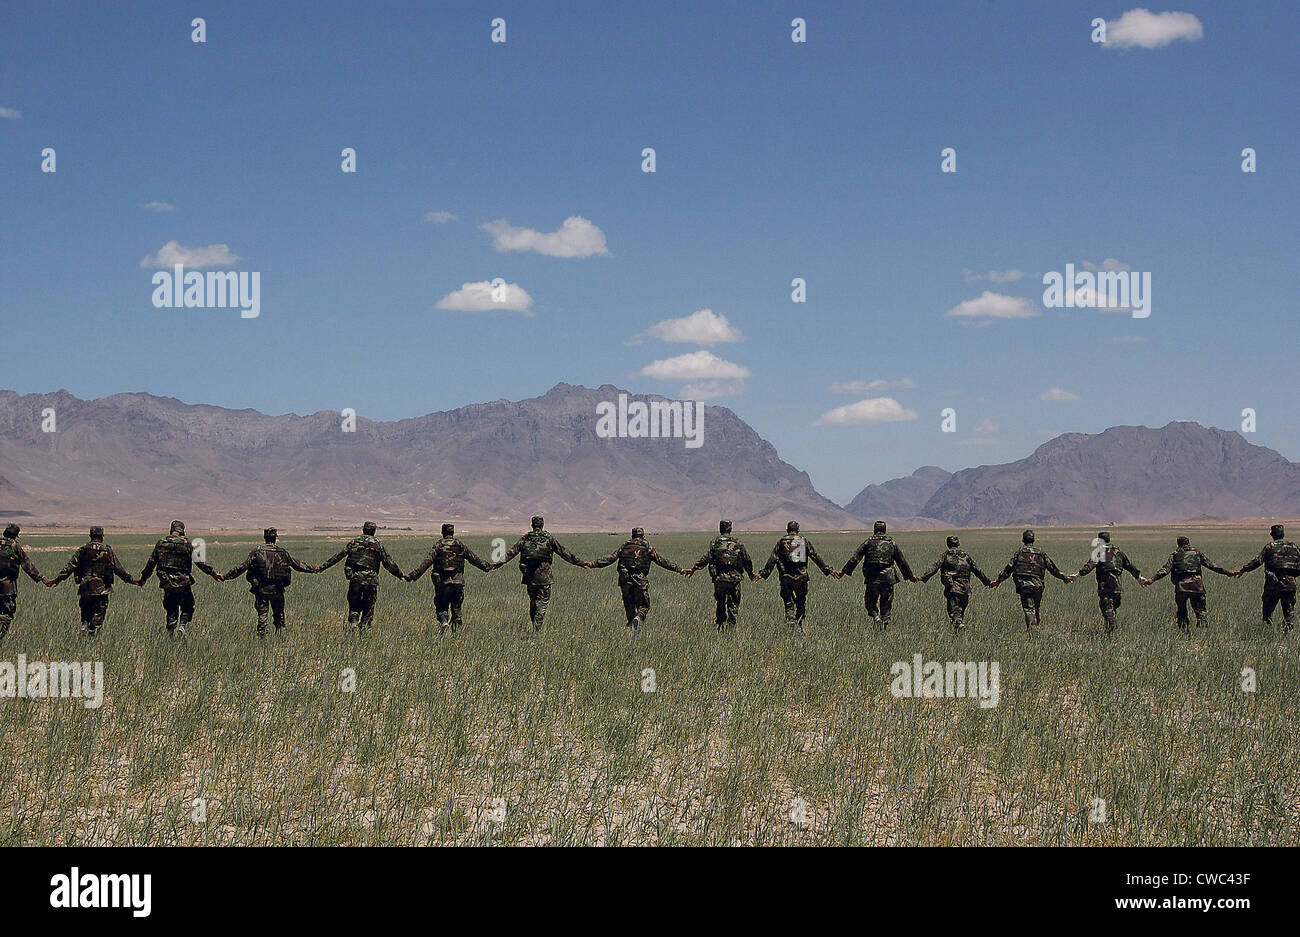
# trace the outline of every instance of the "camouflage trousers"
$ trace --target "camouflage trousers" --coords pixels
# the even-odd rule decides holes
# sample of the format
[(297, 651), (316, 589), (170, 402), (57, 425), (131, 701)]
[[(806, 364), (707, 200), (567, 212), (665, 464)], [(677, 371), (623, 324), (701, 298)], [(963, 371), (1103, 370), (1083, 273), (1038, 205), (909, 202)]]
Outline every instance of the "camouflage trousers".
[(0, 594), (0, 640), (6, 635), (16, 614), (16, 593), (9, 594)]
[(1040, 609), (1043, 592), (1042, 585), (1036, 587), (1028, 586), (1017, 588), (1025, 621), (1027, 632), (1040, 623)]
[(740, 580), (729, 580), (719, 579), (714, 581), (715, 613), (715, 620), (719, 630), (727, 626), (735, 626), (737, 622), (737, 615), (741, 601)]
[(534, 631), (539, 631), (543, 627), (551, 596), (551, 584), (527, 584), (527, 591), (530, 602), (530, 618)]
[(808, 587), (808, 581), (784, 581), (780, 583), (780, 596), (783, 602), (785, 613), (785, 624), (791, 628), (802, 631), (804, 628)]
[(90, 634), (96, 633), (104, 624), (110, 596), (105, 594), (103, 595), (83, 595), (79, 597), (80, 617), (83, 630)]
[(620, 588), (627, 625), (635, 630), (646, 620), (650, 606), (649, 584), (632, 581), (620, 583)]
[[(1271, 624), (1272, 616), (1275, 609), (1281, 604), (1283, 620), (1283, 631), (1288, 632), (1293, 629), (1297, 594), (1295, 590), (1280, 590), (1274, 591), (1266, 590), (1262, 596), (1262, 616), (1264, 624)], [(0, 637), (4, 632), (0, 630)]]
[(1098, 596), (1098, 603), (1107, 631), (1113, 631), (1117, 625), (1117, 610), (1120, 606), (1122, 601), (1122, 593), (1115, 591), (1099, 591)]
[(1206, 627), (1208, 622), (1206, 599), (1205, 593), (1197, 593), (1175, 590), (1176, 615), (1178, 626), (1185, 631), (1189, 630), (1190, 622), (1188, 612), (1189, 604), (1196, 615), (1198, 627)]
[(453, 632), (462, 624), (462, 610), (464, 595), (464, 585), (460, 583), (440, 584), (435, 586), (435, 607), (440, 629), (445, 630), (449, 625)]
[(373, 624), (374, 611), (377, 600), (378, 587), (377, 583), (361, 581), (354, 579), (349, 582), (347, 597), (349, 610), (348, 619), (348, 624), (362, 630)]
[(864, 604), (867, 612), (875, 622), (879, 630), (885, 630), (890, 623), (894, 593), (894, 585), (893, 581), (867, 579), (864, 597)]
[(273, 617), (274, 625), (277, 632), (285, 626), (285, 597), (282, 593), (270, 595), (254, 594), (255, 601), (254, 606), (257, 618), (257, 633), (259, 637), (264, 637), (268, 632), (268, 617)]
[(945, 596), (947, 613), (954, 630), (958, 631), (964, 628), (964, 615), (969, 602), (969, 593), (945, 590)]
[(166, 617), (166, 625), (169, 632), (174, 631), (178, 626), (184, 626), (191, 621), (195, 608), (195, 600), (190, 585), (174, 589), (162, 588), (163, 605)]

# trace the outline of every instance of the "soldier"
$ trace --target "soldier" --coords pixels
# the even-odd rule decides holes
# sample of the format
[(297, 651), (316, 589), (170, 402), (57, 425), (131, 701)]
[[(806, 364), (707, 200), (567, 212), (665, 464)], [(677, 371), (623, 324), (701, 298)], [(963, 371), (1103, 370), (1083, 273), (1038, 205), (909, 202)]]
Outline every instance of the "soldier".
[(101, 526), (90, 527), (89, 541), (76, 550), (67, 564), (53, 579), (45, 582), (51, 588), (73, 575), (78, 586), (81, 623), (86, 634), (93, 635), (103, 626), (115, 575), (134, 586), (142, 586), (142, 581), (132, 576), (121, 564), (112, 548), (104, 543), (104, 532)]
[(1067, 584), (1073, 582), (1076, 577), (1062, 574), (1052, 559), (1040, 548), (1034, 547), (1035, 533), (1031, 528), (1022, 532), (1022, 546), (989, 586), (995, 589), (1009, 577), (1013, 579), (1015, 588), (1020, 598), (1027, 634), (1032, 634), (1032, 627), (1039, 625), (1039, 611), (1045, 584), (1045, 573), (1049, 573)]
[(661, 556), (646, 540), (643, 528), (634, 526), (631, 531), (631, 538), (623, 545), (605, 557), (583, 564), (587, 568), (604, 568), (617, 562), (618, 582), (623, 601), (627, 626), (635, 632), (646, 619), (650, 607), (649, 574), (652, 563), (672, 572), (681, 573), (682, 569), (674, 562)]
[(1148, 586), (1168, 575), (1173, 581), (1178, 625), (1185, 632), (1189, 631), (1189, 617), (1187, 611), (1189, 602), (1196, 615), (1198, 627), (1204, 627), (1208, 624), (1205, 589), (1201, 572), (1202, 567), (1226, 576), (1232, 576), (1231, 572), (1216, 565), (1200, 551), (1190, 546), (1190, 538), (1181, 535), (1177, 540), (1177, 548), (1163, 565), (1152, 577), (1139, 580), (1143, 586)]
[(798, 522), (792, 520), (787, 523), (787, 534), (776, 543), (767, 562), (759, 574), (759, 578), (764, 580), (778, 567), (780, 595), (784, 604), (786, 624), (793, 630), (804, 632), (806, 601), (810, 580), (807, 563), (812, 562), (826, 575), (838, 579), (842, 577), (842, 573), (834, 569), (821, 558), (809, 540), (800, 535)]
[(533, 516), (531, 520), (531, 530), (516, 542), (493, 568), (500, 567), (518, 554), (522, 585), (526, 586), (530, 602), (530, 617), (534, 633), (542, 629), (550, 598), (553, 579), (551, 556), (557, 555), (574, 566), (584, 566), (583, 562), (570, 552), (555, 538), (544, 529), (544, 519), (540, 516)]
[(404, 578), (404, 574), (392, 559), (383, 545), (374, 535), (377, 528), (373, 522), (364, 522), (362, 529), (362, 534), (325, 562), (314, 567), (313, 572), (320, 573), (346, 558), (345, 576), (349, 583), (347, 597), (349, 609), (348, 624), (357, 627), (360, 632), (373, 623), (374, 608), (377, 601), (379, 574), (381, 566), (397, 578)]
[(441, 635), (450, 625), (453, 635), (462, 622), (462, 607), (464, 595), (464, 567), (466, 561), (485, 572), (495, 569), (498, 564), (489, 563), (481, 559), (466, 545), (454, 536), (454, 524), (445, 522), (441, 528), (441, 538), (435, 542), (420, 567), (405, 577), (408, 582), (415, 582), (428, 570), (432, 568), (431, 578), (435, 586), (435, 606)]
[(185, 524), (178, 519), (171, 523), (168, 536), (158, 540), (139, 578), (141, 585), (147, 582), (156, 568), (162, 595), (168, 635), (185, 634), (185, 627), (192, 619), (196, 602), (191, 588), (195, 581), (191, 571), (194, 565), (215, 579), (216, 575), (211, 566), (203, 562), (195, 563), (192, 556), (193, 545), (185, 535)]
[(951, 534), (946, 540), (947, 548), (919, 578), (922, 583), (928, 582), (935, 574), (939, 573), (944, 592), (948, 614), (955, 633), (965, 629), (964, 614), (970, 598), (970, 581), (972, 574), (987, 587), (991, 587), (991, 582), (968, 553), (960, 549), (959, 537)]
[(4, 639), (16, 613), (17, 586), (20, 572), (25, 572), (34, 582), (47, 583), (23, 547), (17, 541), (21, 528), (13, 522), (5, 527), (0, 543), (0, 639)]
[(1285, 539), (1284, 524), (1274, 524), (1269, 531), (1273, 541), (1264, 546), (1260, 553), (1232, 574), (1238, 577), (1263, 565), (1265, 570), (1265, 576), (1262, 598), (1262, 616), (1264, 624), (1270, 624), (1273, 612), (1280, 602), (1282, 609), (1284, 634), (1293, 630), (1297, 588), (1297, 578), (1300, 574), (1300, 550), (1294, 542)]
[(883, 520), (876, 520), (873, 526), (873, 535), (864, 541), (842, 569), (843, 575), (851, 575), (859, 562), (863, 563), (865, 585), (864, 604), (879, 631), (886, 630), (890, 621), (895, 583), (899, 581), (894, 565), (909, 582), (920, 582), (919, 577), (915, 576), (897, 544), (886, 532), (887, 526)]
[(1090, 559), (1073, 578), (1077, 580), (1096, 570), (1098, 601), (1107, 632), (1113, 632), (1117, 624), (1117, 610), (1122, 600), (1122, 574), (1126, 570), (1136, 579), (1141, 581), (1141, 572), (1130, 560), (1124, 552), (1112, 545), (1109, 531), (1098, 531), (1098, 539), (1103, 542), (1096, 547)]
[(740, 584), (745, 574), (755, 581), (759, 578), (754, 572), (751, 558), (743, 544), (732, 536), (732, 522), (722, 519), (719, 523), (719, 536), (711, 541), (708, 548), (692, 568), (682, 570), (682, 575), (689, 577), (696, 571), (707, 566), (714, 586), (716, 624), (719, 632), (728, 626), (736, 626), (738, 608), (741, 600)]
[(249, 592), (254, 596), (258, 638), (265, 638), (267, 634), (268, 612), (272, 614), (277, 635), (285, 625), (285, 589), (291, 584), (293, 571), (315, 573), (319, 569), (305, 565), (290, 555), (288, 551), (277, 543), (278, 529), (271, 527), (264, 529), (264, 544), (254, 548), (243, 562), (226, 573), (213, 576), (218, 582), (244, 575), (250, 586)]

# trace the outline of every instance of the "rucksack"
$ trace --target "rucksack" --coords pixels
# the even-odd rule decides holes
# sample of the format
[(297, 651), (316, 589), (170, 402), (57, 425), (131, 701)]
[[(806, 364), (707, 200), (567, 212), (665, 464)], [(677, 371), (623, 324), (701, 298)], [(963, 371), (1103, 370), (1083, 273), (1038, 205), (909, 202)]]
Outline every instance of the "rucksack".
[(1283, 575), (1300, 575), (1300, 547), (1290, 541), (1282, 541), (1272, 553), (1272, 564), (1277, 572)]
[(192, 566), (192, 561), (190, 544), (187, 538), (170, 536), (159, 541), (157, 545), (158, 553), (157, 569), (162, 573), (169, 573), (188, 574)]
[(868, 540), (865, 555), (865, 560), (868, 564), (886, 566), (892, 563), (894, 556), (894, 545), (892, 539), (887, 537), (873, 537)]
[(1023, 547), (1015, 556), (1012, 574), (1016, 576), (1037, 578), (1041, 577), (1046, 567), (1045, 555), (1029, 547)]
[(355, 569), (359, 569), (377, 573), (381, 567), (380, 550), (378, 542), (372, 538), (363, 537), (354, 540), (350, 546), (349, 555), (350, 565)]
[(0, 578), (12, 578), (17, 576), (21, 563), (19, 551), (16, 541), (3, 537), (0, 541)]
[(522, 541), (520, 552), (521, 561), (532, 564), (550, 561), (551, 556), (550, 537), (543, 532), (535, 531), (525, 535)]
[(83, 547), (80, 566), (77, 572), (77, 578), (78, 584), (86, 579), (99, 579), (107, 586), (111, 587), (114, 580), (114, 565), (110, 558), (110, 549), (105, 543), (92, 541)]
[(284, 551), (272, 545), (257, 547), (249, 571), (252, 577), (260, 584), (288, 586), (292, 579), (292, 568)]
[(712, 542), (710, 551), (714, 566), (720, 570), (731, 570), (741, 568), (740, 549), (739, 542), (727, 537), (718, 537)]
[(453, 538), (443, 538), (436, 543), (434, 548), (435, 558), (434, 566), (440, 574), (455, 574), (458, 570), (458, 563), (459, 553), (456, 548), (459, 543)]
[(620, 548), (618, 556), (618, 567), (630, 574), (641, 574), (649, 572), (650, 564), (648, 545), (641, 541), (629, 541)]
[(1175, 552), (1171, 566), (1171, 570), (1176, 577), (1183, 578), (1198, 575), (1202, 564), (1200, 554), (1193, 548), (1184, 549)]

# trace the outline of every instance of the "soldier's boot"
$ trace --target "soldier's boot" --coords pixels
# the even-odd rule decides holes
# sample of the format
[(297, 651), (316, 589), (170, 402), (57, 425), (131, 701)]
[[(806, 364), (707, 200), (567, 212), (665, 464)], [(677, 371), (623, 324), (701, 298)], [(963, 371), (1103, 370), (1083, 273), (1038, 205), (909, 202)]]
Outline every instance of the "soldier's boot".
[(1208, 627), (1208, 615), (1205, 613), (1197, 613), (1197, 628), (1204, 628)]
[(348, 627), (356, 628), (360, 625), (362, 613), (359, 611), (354, 611), (350, 610), (348, 614), (347, 623)]
[(166, 621), (166, 629), (169, 636), (173, 636), (178, 625), (179, 616), (179, 612), (174, 613), (168, 613)]
[(965, 628), (964, 622), (961, 613), (952, 615), (951, 622), (953, 628), (954, 634), (959, 633)]
[(449, 626), (454, 628), (450, 612), (443, 612), (438, 615), (439, 627), (439, 631), (440, 635), (445, 633)]

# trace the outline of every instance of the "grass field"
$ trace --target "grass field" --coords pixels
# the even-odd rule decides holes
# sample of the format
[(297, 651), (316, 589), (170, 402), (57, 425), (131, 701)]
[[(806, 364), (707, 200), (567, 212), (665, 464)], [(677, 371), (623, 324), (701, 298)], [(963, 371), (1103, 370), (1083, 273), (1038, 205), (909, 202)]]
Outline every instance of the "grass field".
[[(73, 700), (0, 699), (0, 844), (1294, 844), (1300, 841), (1297, 636), (1259, 623), (1260, 571), (1238, 580), (1207, 574), (1211, 626), (1186, 637), (1175, 628), (1169, 580), (1144, 589), (1127, 577), (1119, 630), (1104, 636), (1092, 577), (1069, 586), (1049, 579), (1041, 634), (1027, 641), (1014, 589), (976, 590), (964, 636), (949, 633), (939, 583), (898, 585), (893, 626), (883, 635), (872, 630), (862, 608), (862, 576), (837, 582), (813, 572), (807, 634), (793, 636), (784, 628), (775, 580), (745, 584), (739, 629), (718, 634), (706, 572), (688, 580), (655, 568), (649, 621), (636, 636), (625, 630), (614, 569), (587, 571), (559, 563), (546, 631), (528, 635), (525, 597), (514, 563), (489, 575), (467, 568), (466, 628), (439, 638), (429, 584), (382, 579), (375, 629), (362, 637), (346, 632), (343, 568), (296, 577), (288, 595), (289, 626), (283, 636), (259, 644), (247, 584), (199, 578), (197, 617), (184, 642), (166, 639), (158, 586), (116, 587), (104, 633), (89, 641), (79, 631), (74, 583), (49, 590), (22, 578), (17, 622), (0, 647), (0, 660), (103, 660), (107, 694), (100, 710)], [(890, 665), (919, 653), (927, 660), (999, 662), (1001, 701), (990, 709), (968, 699), (894, 698)], [(1147, 575), (1164, 562), (1180, 532), (1225, 567), (1237, 568), (1268, 539), (1262, 529), (1181, 530), (1117, 529), (1116, 541)], [(963, 532), (962, 544), (993, 577), (1018, 545), (1017, 531)], [(1068, 574), (1087, 560), (1094, 531), (1051, 529), (1037, 540)], [(53, 575), (84, 537), (23, 536), (42, 573)], [(209, 559), (221, 572), (239, 563), (261, 536), (220, 536), (207, 541)], [(710, 539), (704, 533), (651, 536), (657, 549), (680, 563), (694, 562)], [(918, 574), (943, 549), (943, 531), (897, 535)], [(300, 560), (320, 563), (347, 537), (282, 537)], [(866, 534), (812, 534), (818, 552), (839, 567)], [(138, 574), (157, 535), (113, 537), (108, 537), (131, 572)], [(584, 559), (614, 550), (622, 535), (561, 536)], [(425, 555), (428, 538), (385, 538), (404, 571)], [(760, 566), (779, 535), (738, 532)], [(1257, 691), (1242, 691), (1243, 667), (1257, 672)], [(490, 537), (465, 538), (485, 558)], [(354, 691), (340, 688), (348, 670), (356, 674)]]

